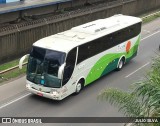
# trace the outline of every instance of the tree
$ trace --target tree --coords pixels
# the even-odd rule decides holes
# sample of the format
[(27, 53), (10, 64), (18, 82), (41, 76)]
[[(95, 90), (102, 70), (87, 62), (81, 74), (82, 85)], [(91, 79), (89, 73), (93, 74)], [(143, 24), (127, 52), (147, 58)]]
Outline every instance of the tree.
[[(113, 105), (119, 108), (119, 111), (123, 112), (125, 116), (130, 117), (160, 117), (160, 58), (157, 58), (153, 60), (153, 65), (152, 63), (151, 69), (145, 77), (144, 79), (139, 81), (132, 85), (133, 89), (133, 90), (126, 92), (123, 91), (119, 89), (116, 89), (112, 88), (106, 89), (100, 93), (98, 97), (99, 99), (108, 101)], [(160, 125), (160, 124), (154, 123), (155, 124), (150, 124), (150, 126), (156, 126)], [(143, 123), (142, 123), (140, 124), (134, 124), (137, 125), (148, 125)]]

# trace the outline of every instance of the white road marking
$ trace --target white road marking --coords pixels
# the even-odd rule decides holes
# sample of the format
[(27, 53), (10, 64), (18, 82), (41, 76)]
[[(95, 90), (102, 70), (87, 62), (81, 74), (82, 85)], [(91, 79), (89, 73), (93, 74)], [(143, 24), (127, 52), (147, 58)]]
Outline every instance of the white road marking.
[(0, 109), (1, 109), (9, 105), (22, 99), (32, 94), (30, 93), (27, 94), (22, 96), (18, 98), (7, 103), (1, 106), (0, 105)]
[(156, 31), (158, 32), (155, 32), (141, 39), (141, 41), (142, 41), (158, 33), (160, 33), (160, 31)]
[[(145, 64), (139, 68), (128, 75), (124, 77), (127, 78), (129, 77), (144, 67), (150, 64), (150, 62), (149, 62)], [(141, 39), (141, 41), (142, 41), (158, 33), (160, 33), (160, 31), (156, 31), (158, 32), (155, 32)]]
[(128, 75), (124, 78), (126, 78), (130, 77), (132, 75), (146, 66), (150, 64), (150, 62), (148, 62), (142, 66)]
[(145, 32), (150, 33), (150, 31), (146, 30), (142, 30)]

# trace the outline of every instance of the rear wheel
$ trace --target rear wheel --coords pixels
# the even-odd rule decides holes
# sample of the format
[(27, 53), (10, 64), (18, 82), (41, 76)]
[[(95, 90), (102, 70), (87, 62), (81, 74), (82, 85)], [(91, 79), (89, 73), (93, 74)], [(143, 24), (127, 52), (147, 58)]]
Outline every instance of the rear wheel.
[(117, 69), (119, 71), (123, 68), (124, 62), (124, 58), (122, 58), (119, 62)]

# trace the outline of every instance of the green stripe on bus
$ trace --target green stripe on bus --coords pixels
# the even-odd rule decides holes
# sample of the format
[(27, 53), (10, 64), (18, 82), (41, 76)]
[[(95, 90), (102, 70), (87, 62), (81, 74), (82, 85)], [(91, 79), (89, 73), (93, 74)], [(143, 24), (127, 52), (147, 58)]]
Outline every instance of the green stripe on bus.
[(126, 59), (126, 63), (127, 62), (134, 57), (137, 53), (138, 46), (140, 41), (140, 36), (139, 36), (134, 46), (132, 47), (128, 53), (127, 52), (121, 53), (117, 53), (107, 54), (100, 58), (92, 68), (87, 76), (85, 85), (87, 85), (94, 81), (95, 80), (96, 80), (102, 76), (117, 68), (117, 66), (119, 59), (122, 55), (125, 55)]

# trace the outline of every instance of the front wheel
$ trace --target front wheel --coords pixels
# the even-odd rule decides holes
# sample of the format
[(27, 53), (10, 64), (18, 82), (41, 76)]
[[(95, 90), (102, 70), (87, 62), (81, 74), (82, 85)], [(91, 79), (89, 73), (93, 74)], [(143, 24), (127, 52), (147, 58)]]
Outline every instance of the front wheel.
[(124, 61), (125, 60), (121, 59), (117, 67), (118, 72), (119, 71), (123, 68), (124, 62)]
[(76, 86), (76, 89), (75, 94), (79, 94), (82, 89), (82, 85), (79, 81)]

